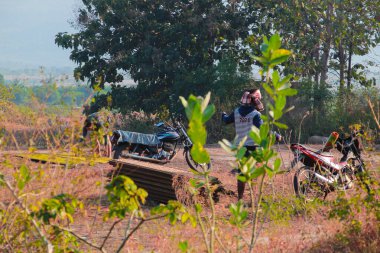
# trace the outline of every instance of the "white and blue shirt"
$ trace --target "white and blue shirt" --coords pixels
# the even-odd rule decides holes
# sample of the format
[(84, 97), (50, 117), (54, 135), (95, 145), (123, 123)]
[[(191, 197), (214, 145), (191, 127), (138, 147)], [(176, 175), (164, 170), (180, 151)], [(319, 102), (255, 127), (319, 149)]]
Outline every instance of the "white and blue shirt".
[[(263, 124), (263, 120), (261, 118), (261, 113), (256, 110), (253, 106), (240, 106), (233, 111), (230, 115), (223, 115), (222, 119), (226, 124), (235, 122), (235, 127), (237, 139), (238, 143), (246, 136), (247, 136), (253, 125), (259, 128)], [(248, 137), (246, 141), (244, 146), (256, 146), (252, 139)]]

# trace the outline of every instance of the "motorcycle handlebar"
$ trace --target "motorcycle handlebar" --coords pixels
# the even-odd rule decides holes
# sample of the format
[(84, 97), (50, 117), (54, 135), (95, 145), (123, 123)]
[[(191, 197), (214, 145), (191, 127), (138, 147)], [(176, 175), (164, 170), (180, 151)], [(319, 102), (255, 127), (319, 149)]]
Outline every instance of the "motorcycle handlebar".
[(357, 137), (359, 134), (362, 135), (364, 134), (364, 130), (357, 130), (359, 131), (354, 131), (352, 134), (353, 137)]
[(183, 121), (182, 116), (183, 115), (180, 115), (176, 116), (172, 114), (170, 117), (171, 121), (174, 125), (178, 125), (179, 123)]
[(340, 139), (341, 140), (347, 140), (351, 139), (353, 140), (360, 135), (363, 135), (364, 134), (364, 130), (355, 130), (354, 132), (353, 130), (349, 136), (345, 138), (344, 136), (343, 138), (344, 134), (345, 133), (340, 134), (338, 140)]
[(355, 157), (356, 156), (360, 156), (360, 151), (361, 149), (360, 144), (360, 140), (358, 140), (358, 138), (360, 134), (364, 134), (364, 131), (362, 130), (358, 130), (352, 132), (349, 137), (345, 138), (340, 136), (337, 141), (336, 143), (336, 147), (338, 151), (339, 151), (344, 155), (342, 159), (347, 157), (347, 155), (350, 151), (354, 152)]

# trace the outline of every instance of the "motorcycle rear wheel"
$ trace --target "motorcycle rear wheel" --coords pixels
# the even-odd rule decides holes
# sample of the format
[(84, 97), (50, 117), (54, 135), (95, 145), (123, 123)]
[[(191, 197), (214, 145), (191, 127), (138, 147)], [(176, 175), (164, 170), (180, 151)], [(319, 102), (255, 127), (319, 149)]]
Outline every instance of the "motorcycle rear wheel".
[(207, 170), (210, 170), (211, 166), (211, 163), (204, 164), (200, 164), (194, 161), (190, 153), (190, 150), (186, 150), (185, 153), (185, 157), (186, 161), (190, 168), (196, 171), (201, 172), (202, 172), (202, 168), (200, 167), (206, 167)]
[(313, 201), (317, 199), (322, 199), (325, 195), (325, 193), (318, 182), (318, 180), (315, 175), (314, 169), (310, 167), (306, 166), (302, 166), (304, 167), (299, 168), (295, 174), (294, 177), (293, 181), (295, 193), (297, 197), (301, 198), (308, 202)]

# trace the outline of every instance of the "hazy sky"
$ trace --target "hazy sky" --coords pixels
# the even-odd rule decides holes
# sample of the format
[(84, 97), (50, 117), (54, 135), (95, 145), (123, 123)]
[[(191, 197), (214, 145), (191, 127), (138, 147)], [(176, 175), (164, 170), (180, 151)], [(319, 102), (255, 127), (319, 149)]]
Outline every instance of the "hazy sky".
[[(65, 50), (59, 47), (54, 43), (55, 35), (60, 32), (75, 32), (68, 21), (74, 20), (74, 10), (78, 9), (82, 1), (80, 0), (0, 0), (0, 67), (11, 69), (27, 67), (37, 67), (41, 66), (48, 67), (73, 67), (76, 65), (69, 60), (69, 50)], [(380, 47), (378, 47), (368, 56), (355, 58), (354, 61), (360, 61), (371, 59), (379, 64)], [(373, 72), (378, 72), (378, 68), (372, 68)]]
[(54, 67), (76, 66), (69, 59), (69, 51), (58, 47), (54, 42), (56, 33), (68, 31), (71, 32), (75, 31), (68, 22), (74, 19), (74, 10), (78, 7), (81, 2), (80, 0), (0, 0), (0, 66), (14, 68), (18, 66), (39, 67), (37, 66)]

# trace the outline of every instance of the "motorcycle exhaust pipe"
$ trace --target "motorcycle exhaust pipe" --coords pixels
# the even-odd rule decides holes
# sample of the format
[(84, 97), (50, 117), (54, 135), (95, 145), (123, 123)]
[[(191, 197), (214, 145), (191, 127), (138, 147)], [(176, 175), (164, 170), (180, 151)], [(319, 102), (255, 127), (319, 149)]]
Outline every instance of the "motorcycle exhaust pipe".
[(317, 173), (315, 173), (315, 176), (320, 180), (324, 182), (329, 184), (333, 184), (337, 182), (334, 180), (329, 179)]

